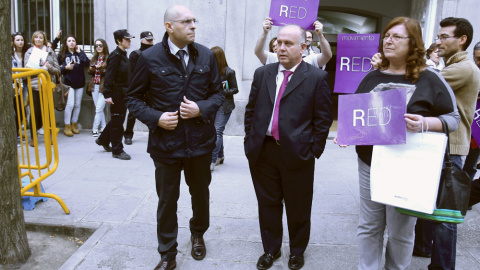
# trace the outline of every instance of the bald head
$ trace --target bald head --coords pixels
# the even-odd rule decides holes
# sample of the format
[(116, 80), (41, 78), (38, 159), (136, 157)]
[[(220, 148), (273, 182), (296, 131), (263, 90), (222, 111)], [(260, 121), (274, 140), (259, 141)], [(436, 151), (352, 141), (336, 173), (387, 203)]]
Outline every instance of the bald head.
[(182, 48), (191, 43), (195, 41), (195, 33), (196, 25), (197, 21), (193, 13), (185, 6), (176, 5), (171, 7), (166, 10), (164, 18), (165, 22), (164, 23), (166, 31), (168, 34), (170, 39), (177, 47)]
[(299, 45), (300, 45), (306, 41), (306, 32), (303, 28), (298, 25), (294, 24), (289, 24), (280, 29), (279, 33), (283, 31), (285, 32), (292, 33), (295, 35), (299, 34), (298, 35), (299, 40), (298, 38)]
[(178, 19), (181, 15), (182, 14), (187, 12), (191, 13), (191, 12), (187, 7), (179, 5), (176, 5), (169, 8), (165, 11), (164, 18), (164, 23)]

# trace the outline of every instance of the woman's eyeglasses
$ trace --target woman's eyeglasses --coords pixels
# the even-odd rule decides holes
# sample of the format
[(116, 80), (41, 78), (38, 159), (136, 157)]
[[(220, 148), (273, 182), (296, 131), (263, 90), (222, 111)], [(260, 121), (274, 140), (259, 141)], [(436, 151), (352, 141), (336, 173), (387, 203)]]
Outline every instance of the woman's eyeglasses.
[(102, 48), (103, 48), (103, 44), (95, 44), (95, 48), (99, 48), (97, 47)]
[(23, 33), (21, 32), (14, 32), (13, 31), (12, 36), (20, 35), (23, 35)]

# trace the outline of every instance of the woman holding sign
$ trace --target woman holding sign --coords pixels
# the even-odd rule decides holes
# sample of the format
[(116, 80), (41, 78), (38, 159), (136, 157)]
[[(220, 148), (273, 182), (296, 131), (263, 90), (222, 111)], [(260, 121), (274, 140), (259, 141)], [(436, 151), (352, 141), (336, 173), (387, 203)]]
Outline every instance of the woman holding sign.
[[(24, 60), (26, 67), (38, 68), (47, 70), (51, 77), (53, 82), (55, 82), (55, 74), (59, 74), (60, 70), (56, 55), (53, 50), (47, 47), (47, 41), (45, 33), (42, 31), (37, 31), (33, 33), (31, 42), (33, 46), (26, 51)], [(32, 116), (35, 120), (37, 130), (42, 128), (42, 120), (38, 76), (31, 77), (32, 97), (34, 108)], [(33, 134), (33, 120), (30, 124), (30, 129), (32, 138), (30, 141), (30, 146), (34, 147)]]
[[(425, 52), (421, 29), (419, 22), (413, 19), (404, 17), (397, 17), (388, 24), (382, 35), (383, 40), (379, 46), (379, 51), (382, 60), (377, 69), (367, 74), (358, 87), (356, 93), (365, 93), (403, 88), (407, 88), (407, 112), (404, 116), (408, 132), (424, 132), (429, 131), (442, 132), (443, 128), (439, 116), (448, 123), (450, 131), (454, 131), (458, 126), (459, 118), (453, 98), (453, 92), (446, 82), (440, 78), (439, 74), (426, 67), (424, 56)], [(379, 269), (382, 256), (384, 231), (388, 226), (388, 237), (386, 249), (385, 269), (405, 269), (410, 265), (414, 243), (414, 229), (416, 218), (401, 214), (395, 211), (394, 207), (372, 201), (370, 193), (370, 174), (373, 146), (356, 146), (356, 151), (358, 155), (358, 163), (360, 194), (360, 202), (359, 221), (357, 238), (359, 247), (359, 264), (358, 269)]]

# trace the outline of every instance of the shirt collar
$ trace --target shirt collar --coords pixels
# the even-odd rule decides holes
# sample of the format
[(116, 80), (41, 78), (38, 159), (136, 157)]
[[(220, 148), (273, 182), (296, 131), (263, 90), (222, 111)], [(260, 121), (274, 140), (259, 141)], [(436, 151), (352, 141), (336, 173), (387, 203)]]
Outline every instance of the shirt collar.
[(167, 40), (168, 44), (169, 48), (170, 48), (170, 52), (174, 55), (176, 55), (179, 50), (181, 49), (185, 50), (187, 55), (189, 54), (188, 47), (188, 45), (183, 48), (180, 48), (175, 45), (171, 40), (169, 36)]
[[(301, 60), (297, 65), (293, 66), (291, 69), (287, 69), (290, 70), (288, 71), (295, 72), (296, 69), (301, 62)], [(281, 64), (279, 64), (279, 70), (277, 71), (282, 72), (284, 70), (288, 70)]]

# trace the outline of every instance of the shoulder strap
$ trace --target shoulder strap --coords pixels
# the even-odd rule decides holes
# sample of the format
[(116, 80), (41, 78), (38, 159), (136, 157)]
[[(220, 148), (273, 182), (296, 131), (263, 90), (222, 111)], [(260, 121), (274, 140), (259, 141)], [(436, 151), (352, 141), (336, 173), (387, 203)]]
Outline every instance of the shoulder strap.
[(444, 161), (444, 163), (446, 167), (451, 169), (452, 167), (452, 163), (450, 155), (449, 135), (449, 129), (448, 125), (445, 120), (439, 117), (437, 118), (441, 121), (443, 128), (443, 133), (445, 133), (447, 137), (447, 142), (445, 154)]

